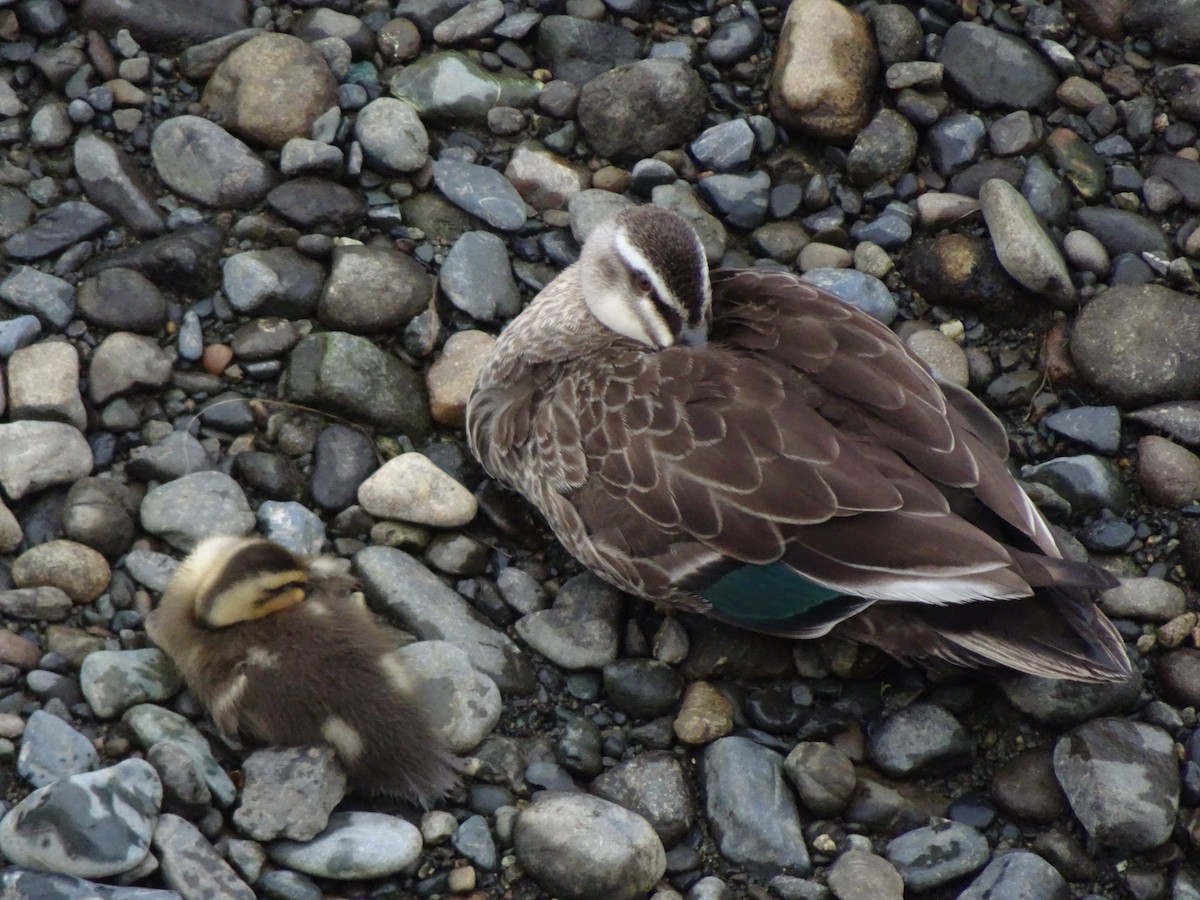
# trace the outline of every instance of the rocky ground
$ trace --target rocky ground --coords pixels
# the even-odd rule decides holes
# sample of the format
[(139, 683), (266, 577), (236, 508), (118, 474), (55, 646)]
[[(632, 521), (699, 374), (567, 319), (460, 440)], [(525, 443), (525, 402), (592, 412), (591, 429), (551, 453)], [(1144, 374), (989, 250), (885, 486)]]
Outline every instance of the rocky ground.
[[(1200, 6), (1190, 0), (1063, 0), (1045, 5), (968, 0), (846, 7), (832, 0), (518, 0), (253, 0), (0, 0), (0, 488), (0, 745), (4, 898), (333, 897), (826, 898), (1200, 898), (1200, 634), (1193, 580), (1200, 566), (1200, 329), (1194, 266), (1200, 258)], [(1135, 682), (1100, 689), (1012, 676), (906, 671), (834, 640), (796, 646), (661, 616), (578, 572), (523, 504), (482, 477), (461, 433), (465, 397), (493, 335), (565, 264), (593, 225), (623, 205), (647, 202), (677, 209), (695, 223), (715, 264), (794, 267), (890, 324), (943, 377), (971, 387), (1007, 418), (1016, 465), (1047, 514), (1126, 581), (1103, 599), (1139, 669)], [(441, 731), (472, 766), (463, 788), (428, 814), (352, 797), (326, 751), (241, 748), (215, 734), (141, 624), (179, 558), (203, 535), (259, 531), (303, 552), (331, 552), (350, 562), (372, 607), (417, 639), (400, 652), (429, 682)]]

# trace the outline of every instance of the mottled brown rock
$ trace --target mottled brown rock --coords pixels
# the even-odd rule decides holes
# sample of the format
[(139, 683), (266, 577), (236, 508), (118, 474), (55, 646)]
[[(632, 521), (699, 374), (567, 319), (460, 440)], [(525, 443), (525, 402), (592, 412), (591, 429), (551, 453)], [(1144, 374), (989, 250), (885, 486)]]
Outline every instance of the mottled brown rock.
[(1181, 507), (1200, 499), (1200, 457), (1183, 447), (1165, 438), (1153, 435), (1144, 437), (1139, 441), (1137, 473), (1138, 480), (1149, 499), (1153, 502), (1165, 507)]
[(293, 137), (307, 138), (317, 117), (337, 104), (337, 83), (324, 58), (307, 43), (290, 35), (268, 33), (256, 37), (234, 50), (214, 72), (204, 92), (203, 101), (211, 110), (221, 116), (227, 129), (248, 140), (278, 149)]
[(1027, 324), (1037, 307), (1026, 289), (1017, 284), (1000, 265), (987, 241), (977, 237), (961, 234), (946, 234), (916, 248), (908, 257), (906, 275), (913, 290), (930, 304), (973, 310), (987, 321), (1001, 326)]
[(996, 772), (992, 784), (992, 794), (999, 806), (1012, 815), (1033, 823), (1049, 823), (1064, 817), (1068, 811), (1067, 801), (1055, 777), (1051, 755), (1049, 749), (1027, 749), (1018, 754)]
[(795, 0), (788, 9), (780, 37), (769, 87), (769, 103), (774, 116), (785, 126), (827, 141), (843, 143), (850, 142), (869, 121), (873, 88), (878, 70), (878, 60), (869, 26), (859, 13), (833, 0)]
[(1124, 17), (1134, 0), (1064, 0), (1065, 8), (1075, 13), (1079, 25), (1100, 37), (1113, 41), (1121, 41), (1125, 35)]

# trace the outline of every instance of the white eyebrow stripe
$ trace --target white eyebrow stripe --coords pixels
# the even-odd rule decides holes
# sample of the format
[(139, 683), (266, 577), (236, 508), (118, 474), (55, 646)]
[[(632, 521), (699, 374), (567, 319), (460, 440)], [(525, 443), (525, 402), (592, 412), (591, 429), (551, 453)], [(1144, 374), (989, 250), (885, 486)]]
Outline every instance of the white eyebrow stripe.
[[(629, 240), (627, 231), (622, 228), (617, 231), (614, 242), (620, 255), (624, 258), (628, 266), (645, 276), (651, 283), (660, 299), (664, 302), (674, 306), (676, 310), (682, 310), (682, 305), (678, 299), (663, 280), (657, 270), (644, 255)], [(684, 315), (685, 321), (688, 316)]]

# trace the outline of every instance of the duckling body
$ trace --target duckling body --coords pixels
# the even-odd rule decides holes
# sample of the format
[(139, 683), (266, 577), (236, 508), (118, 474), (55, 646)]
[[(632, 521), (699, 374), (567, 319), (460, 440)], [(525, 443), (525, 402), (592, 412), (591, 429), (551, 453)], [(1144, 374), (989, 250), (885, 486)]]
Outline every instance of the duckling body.
[(190, 690), (222, 731), (268, 745), (330, 744), (357, 790), (403, 798), (428, 808), (458, 781), (457, 761), (432, 730), (421, 707), (418, 691), (394, 653), (395, 645), (354, 593), (352, 580), (336, 573), (326, 560), (304, 561), (272, 541), (258, 538), (213, 537), (201, 543), (182, 564), (146, 624), (148, 634), (175, 662)]
[(490, 474), (521, 492), (541, 511), (564, 546), (598, 575), (628, 592), (668, 607), (691, 609), (748, 629), (803, 638), (838, 632), (878, 646), (901, 660), (940, 660), (968, 666), (1000, 665), (1044, 676), (1103, 681), (1123, 678), (1131, 671), (1120, 636), (1093, 604), (1094, 591), (1116, 584), (1111, 575), (1091, 565), (1066, 561), (1047, 523), (1006, 469), (1007, 439), (1002, 424), (968, 391), (942, 383), (881, 323), (787, 272), (708, 270), (697, 235), (679, 215), (640, 206), (599, 227), (585, 244), (579, 262), (565, 270), (503, 332), (482, 371), (468, 406), (467, 427), (472, 449)]

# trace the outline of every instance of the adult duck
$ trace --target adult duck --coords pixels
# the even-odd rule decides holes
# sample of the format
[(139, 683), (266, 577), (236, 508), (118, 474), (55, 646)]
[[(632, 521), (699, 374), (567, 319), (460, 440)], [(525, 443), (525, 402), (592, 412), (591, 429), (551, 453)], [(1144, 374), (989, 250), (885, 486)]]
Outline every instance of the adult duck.
[(468, 406), (467, 426), (471, 449), (491, 475), (520, 492), (539, 509), (565, 548), (603, 580), (660, 606), (697, 611), (746, 629), (801, 638), (836, 633), (877, 646), (902, 661), (939, 660), (966, 666), (1002, 666), (1036, 675), (1088, 681), (1120, 680), (1132, 671), (1120, 635), (1094, 603), (1095, 592), (1117, 583), (1110, 574), (1090, 564), (1066, 560), (1048, 524), (1006, 468), (1007, 437), (1001, 422), (967, 390), (938, 381), (886, 326), (789, 272), (709, 269), (701, 243), (687, 220), (669, 211), (641, 205), (594, 229), (576, 262), (556, 277), (502, 333), (480, 373)]

